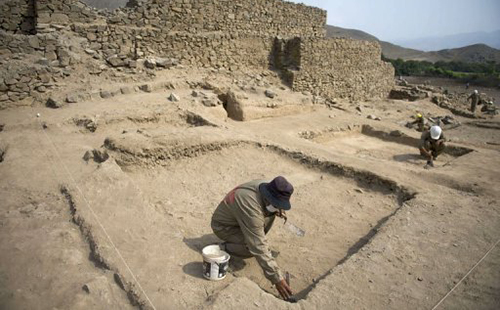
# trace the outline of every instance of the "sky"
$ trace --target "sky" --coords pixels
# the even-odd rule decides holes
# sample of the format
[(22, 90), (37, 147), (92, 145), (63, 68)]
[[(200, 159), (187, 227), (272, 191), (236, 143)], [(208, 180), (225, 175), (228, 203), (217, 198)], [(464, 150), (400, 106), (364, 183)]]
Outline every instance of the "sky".
[(408, 40), (426, 37), (449, 35), (482, 31), (490, 32), (500, 30), (500, 0), (299, 0), (286, 0), (291, 2), (300, 3), (321, 8), (327, 11), (327, 24), (344, 28), (358, 29), (373, 35), (383, 41), (395, 41)]

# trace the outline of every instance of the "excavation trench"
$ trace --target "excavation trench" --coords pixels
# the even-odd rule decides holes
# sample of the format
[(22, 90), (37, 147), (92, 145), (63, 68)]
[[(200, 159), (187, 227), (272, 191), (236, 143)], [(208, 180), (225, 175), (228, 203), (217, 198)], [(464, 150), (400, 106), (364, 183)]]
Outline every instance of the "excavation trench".
[[(419, 139), (409, 136), (398, 130), (392, 131), (379, 130), (369, 125), (352, 125), (342, 128), (329, 128), (319, 131), (314, 132), (308, 131), (300, 133), (299, 136), (334, 149), (336, 152), (352, 156), (368, 159), (417, 166), (420, 168), (425, 163), (424, 159), (420, 156), (418, 151)], [(437, 162), (437, 166), (446, 164), (457, 158), (468, 154), (474, 150), (448, 143), (446, 148)]]
[[(99, 239), (97, 238), (96, 225), (89, 224), (89, 222), (95, 222), (94, 219), (90, 219), (90, 221), (80, 214), (77, 209), (77, 205), (74, 197), (72, 193), (73, 191), (64, 184), (59, 190), (66, 200), (68, 204), (73, 223), (78, 227), (82, 235), (89, 245), (89, 260), (94, 263), (95, 267), (108, 271), (114, 272), (113, 277), (117, 285), (126, 292), (127, 297), (132, 305), (137, 307), (140, 309), (149, 309), (146, 301), (136, 290), (133, 283), (129, 281), (125, 281), (119, 270), (114, 266), (110, 265), (109, 257), (105, 257), (110, 253), (104, 254), (102, 253), (101, 248), (103, 244), (107, 244), (109, 240), (105, 240), (104, 238)], [(84, 207), (82, 204), (80, 207)]]
[[(154, 220), (147, 225), (147, 230), (163, 232), (152, 237), (148, 234), (137, 240), (141, 249), (152, 249), (146, 256), (153, 257), (157, 264), (142, 262), (141, 269), (144, 274), (152, 276), (145, 283), (155, 292), (159, 287), (174, 287), (177, 277), (184, 275), (189, 277), (184, 285), (192, 286), (197, 283), (213, 293), (223, 288), (224, 283), (213, 283), (202, 279), (200, 250), (205, 246), (219, 241), (212, 233), (210, 227), (210, 218), (218, 203), (234, 186), (253, 179), (270, 179), (277, 175), (284, 175), (295, 185), (295, 191), (292, 201), (293, 208), (288, 214), (290, 225), (278, 220), (268, 235), (269, 243), (279, 265), (291, 274), (291, 284), (298, 299), (304, 298), (319, 280), (328, 275), (331, 269), (348, 259), (374, 237), (380, 227), (402, 206), (403, 202), (413, 197), (414, 193), (390, 180), (366, 171), (362, 171), (275, 146), (242, 141), (226, 142), (215, 142), (202, 145), (187, 146), (182, 149), (165, 146), (140, 150), (135, 153), (121, 144), (108, 141), (107, 147), (130, 178), (141, 195), (145, 212), (143, 216)], [(231, 263), (231, 276), (225, 280), (226, 284), (235, 276), (249, 278), (265, 290), (276, 295), (276, 291), (265, 278), (255, 259), (242, 260), (234, 259)], [(166, 244), (175, 249), (176, 255), (167, 255), (158, 249), (158, 244)], [(194, 293), (200, 305), (206, 297), (205, 292)], [(132, 212), (129, 216), (131, 221), (139, 221)], [(305, 231), (304, 237), (297, 233), (297, 227)]]

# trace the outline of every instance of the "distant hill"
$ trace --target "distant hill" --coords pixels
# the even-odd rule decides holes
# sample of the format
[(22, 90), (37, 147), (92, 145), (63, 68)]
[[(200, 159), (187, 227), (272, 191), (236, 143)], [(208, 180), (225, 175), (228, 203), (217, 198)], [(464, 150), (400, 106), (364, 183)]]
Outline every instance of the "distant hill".
[(434, 51), (438, 50), (458, 48), (460, 47), (478, 44), (485, 44), (496, 49), (500, 49), (500, 30), (492, 32), (477, 32), (435, 37), (429, 37), (410, 40), (400, 40), (393, 42), (399, 45), (425, 51)]
[(449, 61), (458, 60), (468, 62), (477, 62), (482, 63), (490, 61), (495, 61), (500, 64), (500, 50), (490, 47), (484, 44), (474, 44), (466, 47), (450, 49), (441, 50), (436, 52), (428, 52), (429, 58), (435, 57), (436, 60), (442, 60)]
[(388, 58), (395, 59), (400, 58), (406, 60), (412, 59), (419, 60), (423, 60), (425, 57), (425, 52), (420, 51), (411, 49), (404, 48), (394, 44), (385, 41), (381, 41), (376, 37), (372, 35), (362, 31), (354, 29), (349, 29), (328, 25), (326, 27), (327, 37), (338, 37), (349, 38), (357, 40), (375, 41), (379, 42), (382, 48), (383, 55)]
[(328, 37), (344, 37), (359, 40), (378, 41), (382, 48), (382, 52), (385, 57), (393, 59), (413, 60), (428, 61), (432, 62), (441, 61), (485, 62), (492, 61), (500, 62), (500, 50), (495, 49), (483, 44), (476, 44), (459, 48), (449, 49), (431, 52), (426, 52), (418, 50), (406, 48), (387, 42), (379, 40), (374, 36), (362, 31), (353, 29), (347, 29), (339, 27), (327, 25), (326, 28)]
[(343, 28), (329, 25), (326, 26), (327, 37), (338, 37), (349, 38), (358, 40), (373, 41), (380, 41), (376, 37), (360, 30)]

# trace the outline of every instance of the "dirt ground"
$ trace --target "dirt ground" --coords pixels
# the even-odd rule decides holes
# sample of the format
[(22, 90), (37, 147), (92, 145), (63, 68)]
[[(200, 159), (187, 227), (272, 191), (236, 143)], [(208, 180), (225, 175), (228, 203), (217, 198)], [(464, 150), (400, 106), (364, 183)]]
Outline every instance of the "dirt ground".
[[(435, 168), (426, 169), (416, 147), (421, 133), (404, 126), (416, 112), (443, 116), (452, 114), (427, 100), (412, 102), (393, 100), (341, 101), (329, 108), (310, 95), (293, 93), (271, 72), (245, 74), (181, 68), (161, 71), (149, 81), (169, 87), (71, 104), (57, 110), (36, 104), (0, 110), (0, 148), (4, 154), (0, 163), (0, 217), (0, 309), (268, 309), (435, 309), (497, 309), (500, 302), (500, 244), (500, 195), (498, 188), (500, 177), (500, 123), (498, 118), (472, 119), (454, 116), (462, 125), (446, 132), (449, 150), (437, 159)], [(268, 236), (271, 248), (281, 268), (289, 272), (297, 303), (282, 302), (254, 259), (231, 259), (229, 275), (222, 282), (203, 279), (201, 248), (220, 241), (210, 231), (210, 217), (223, 196), (238, 184), (255, 179), (271, 179), (279, 174), (285, 176), (295, 187), (288, 223), (278, 220)], [(253, 102), (254, 121), (238, 122), (228, 118), (222, 104), (204, 106), (193, 90), (213, 97), (235, 86)], [(135, 79), (112, 79), (93, 82), (94, 88), (121, 87)], [(264, 96), (265, 89), (271, 89), (278, 95), (273, 99)], [(181, 98), (177, 103), (167, 99), (172, 92)], [(366, 118), (369, 114), (379, 117), (380, 121)], [(212, 87), (199, 86), (208, 80)]]

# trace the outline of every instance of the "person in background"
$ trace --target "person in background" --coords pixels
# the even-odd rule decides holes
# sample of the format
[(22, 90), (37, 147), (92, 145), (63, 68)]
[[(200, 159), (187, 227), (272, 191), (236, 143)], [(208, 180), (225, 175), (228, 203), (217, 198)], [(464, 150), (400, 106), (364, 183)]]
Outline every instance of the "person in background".
[(471, 100), (471, 108), (470, 108), (472, 113), (474, 113), (476, 109), (477, 105), (478, 104), (480, 100), (480, 96), (477, 90), (473, 90), (475, 91), (469, 96), (467, 100)]
[(429, 129), (428, 121), (426, 119), (421, 113), (417, 113), (413, 122), (409, 122), (406, 126), (409, 128), (413, 128), (414, 125), (417, 125), (417, 131), (422, 132)]
[(495, 115), (499, 114), (498, 113), (498, 111), (497, 107), (491, 99), (489, 102), (487, 102), (482, 106), (481, 111), (482, 112), (486, 114)]
[(440, 126), (431, 126), (430, 130), (426, 130), (422, 133), (420, 142), (419, 146), (420, 154), (427, 159), (426, 169), (430, 167), (434, 167), (433, 161), (444, 151), (445, 147), (445, 139), (444, 135)]

